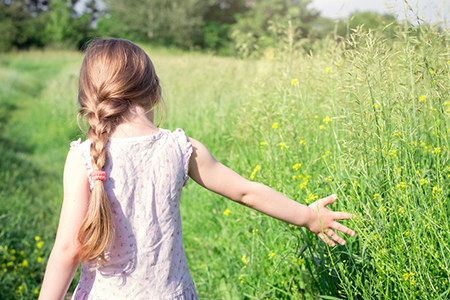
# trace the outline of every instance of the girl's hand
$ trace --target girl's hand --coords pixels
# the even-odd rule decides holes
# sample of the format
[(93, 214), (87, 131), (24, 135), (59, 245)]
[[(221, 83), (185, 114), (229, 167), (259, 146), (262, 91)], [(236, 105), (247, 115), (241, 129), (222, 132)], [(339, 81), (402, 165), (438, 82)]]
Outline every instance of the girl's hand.
[(332, 229), (338, 230), (353, 236), (355, 232), (335, 221), (337, 220), (344, 219), (349, 219), (355, 215), (341, 212), (335, 212), (328, 210), (325, 206), (332, 203), (336, 200), (336, 195), (334, 195), (321, 199), (308, 206), (301, 204), (262, 184), (250, 181), (244, 178), (230, 169), (218, 162), (204, 145), (194, 139), (188, 138), (192, 145), (193, 150), (189, 165), (189, 176), (200, 185), (212, 191), (239, 203), (285, 222), (298, 226), (304, 226), (314, 233), (327, 243), (333, 246), (336, 245), (332, 240), (344, 245), (345, 241), (336, 234)]
[(351, 236), (355, 236), (355, 232), (347, 227), (335, 221), (337, 220), (348, 219), (356, 216), (348, 213), (340, 212), (334, 212), (324, 207), (336, 201), (337, 197), (336, 195), (332, 195), (325, 198), (320, 199), (308, 206), (311, 210), (309, 220), (305, 226), (308, 229), (319, 237), (326, 243), (332, 246), (336, 246), (333, 240), (341, 245), (345, 245), (345, 241), (332, 230), (337, 230), (347, 234)]

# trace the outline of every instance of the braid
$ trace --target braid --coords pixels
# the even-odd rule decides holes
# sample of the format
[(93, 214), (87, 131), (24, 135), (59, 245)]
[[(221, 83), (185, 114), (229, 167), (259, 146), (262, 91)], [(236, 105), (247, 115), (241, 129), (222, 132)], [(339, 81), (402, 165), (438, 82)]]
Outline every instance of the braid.
[[(85, 218), (78, 234), (78, 240), (82, 246), (81, 251), (81, 257), (82, 261), (93, 261), (100, 259), (102, 263), (108, 262), (104, 254), (113, 241), (114, 234), (110, 202), (102, 181), (96, 180), (94, 184), (88, 209), (87, 214)], [(87, 113), (90, 126), (88, 133), (89, 140), (91, 141), (90, 152), (93, 170), (97, 170), (102, 171), (108, 159), (107, 144), (109, 137), (115, 126), (117, 116), (121, 116), (129, 110), (128, 105), (122, 105), (118, 108), (113, 106), (118, 103), (127, 104), (130, 102), (124, 101), (118, 101), (115, 99), (106, 99), (104, 100), (99, 100), (99, 104), (94, 111)]]

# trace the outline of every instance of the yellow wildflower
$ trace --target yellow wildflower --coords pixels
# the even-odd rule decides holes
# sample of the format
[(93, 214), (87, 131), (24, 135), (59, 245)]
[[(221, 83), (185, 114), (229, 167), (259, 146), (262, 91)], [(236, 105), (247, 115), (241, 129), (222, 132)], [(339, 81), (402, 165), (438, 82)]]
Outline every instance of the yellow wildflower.
[(273, 253), (269, 253), (268, 255), (270, 259), (271, 258), (276, 254), (272, 252)]
[(421, 95), (419, 99), (420, 101), (424, 101), (426, 97), (426, 95)]
[(276, 122), (272, 124), (272, 128), (278, 128), (278, 122), (277, 124)]
[(41, 248), (43, 246), (44, 242), (42, 241), (40, 241), (36, 244), (37, 248)]
[(303, 175), (298, 176), (301, 178), (303, 178), (303, 183), (300, 184), (300, 189), (302, 189), (306, 188), (306, 186), (309, 181), (310, 176), (308, 175), (305, 177), (303, 177)]
[(432, 190), (432, 194), (435, 195), (433, 194), (440, 193), (442, 190), (442, 188), (438, 188), (437, 186), (434, 186)]
[(22, 266), (26, 267), (27, 265), (28, 267), (28, 262), (25, 258), (22, 263)]
[(321, 125), (318, 127), (322, 130), (325, 130), (326, 128), (326, 126), (322, 125)]
[(295, 164), (292, 168), (296, 170), (298, 170), (300, 168), (301, 164), (300, 163), (296, 163), (298, 164)]
[(317, 199), (318, 199), (318, 196), (317, 195), (313, 195), (311, 192), (306, 200), (306, 203), (308, 203)]
[(38, 241), (41, 239), (39, 236), (35, 236), (35, 240)]
[(324, 120), (323, 118), (323, 122), (327, 125), (331, 122), (332, 122), (332, 119), (327, 116)]
[(331, 67), (327, 67), (325, 71), (326, 71), (326, 75), (327, 74), (331, 72), (332, 72), (332, 68)]
[(42, 257), (38, 257), (37, 259), (40, 264), (43, 260), (43, 258)]
[(255, 178), (256, 174), (260, 169), (261, 168), (260, 165), (257, 165), (250, 176), (250, 179), (253, 180)]
[(264, 142), (260, 142), (260, 146), (265, 146), (267, 144)]
[(279, 148), (282, 149), (286, 147), (288, 150), (289, 146), (287, 145), (285, 144), (287, 143), (280, 143), (277, 145), (281, 147)]
[(400, 184), (396, 185), (396, 188), (399, 189), (404, 189), (409, 186), (404, 182), (400, 182)]
[(296, 85), (294, 86), (298, 86), (298, 79), (296, 78), (292, 80), (291, 85), (291, 86)]
[(227, 208), (223, 213), (223, 215), (227, 216), (228, 215), (232, 212)]
[(243, 262), (247, 264), (249, 262), (249, 258), (248, 260), (245, 255), (241, 258), (242, 262)]

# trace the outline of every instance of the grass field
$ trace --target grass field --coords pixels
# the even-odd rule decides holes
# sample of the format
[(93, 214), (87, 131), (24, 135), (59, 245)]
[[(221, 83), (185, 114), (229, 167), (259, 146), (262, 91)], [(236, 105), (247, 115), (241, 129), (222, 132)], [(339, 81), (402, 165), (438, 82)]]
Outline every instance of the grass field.
[[(200, 299), (448, 299), (450, 295), (450, 209), (449, 196), (450, 170), (449, 154), (450, 74), (450, 51), (448, 35), (421, 26), (412, 32), (399, 32), (396, 40), (382, 41), (373, 32), (357, 31), (348, 42), (323, 41), (312, 53), (304, 53), (290, 42), (289, 35), (280, 37), (280, 46), (263, 60), (249, 61), (147, 48), (162, 82), (165, 104), (163, 127), (173, 129), (180, 127), (189, 135), (203, 142), (219, 160), (247, 178), (264, 183), (304, 204), (333, 193), (338, 193), (338, 202), (331, 208), (355, 213), (359, 217), (346, 223), (358, 233), (354, 238), (346, 237), (346, 246), (329, 247), (308, 232), (262, 215), (200, 188), (192, 181), (185, 189), (182, 200), (184, 244)], [(85, 137), (76, 122), (77, 74), (83, 57), (79, 52), (47, 52), (0, 54), (0, 200), (0, 243), (2, 254), (0, 274), (0, 299), (33, 299), (37, 297), (45, 266), (55, 236), (62, 196), (62, 170), (70, 141)]]

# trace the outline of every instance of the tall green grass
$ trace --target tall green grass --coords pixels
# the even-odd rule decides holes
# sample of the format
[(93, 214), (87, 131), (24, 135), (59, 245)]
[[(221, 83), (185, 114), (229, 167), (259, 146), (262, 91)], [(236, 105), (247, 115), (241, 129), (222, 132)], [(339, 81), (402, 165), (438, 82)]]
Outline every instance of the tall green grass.
[(76, 94), (76, 74), (74, 64), (79, 65), (81, 55), (61, 52), (57, 53), (34, 52), (26, 53), (7, 54), (0, 56), (0, 102), (1, 106), (0, 117), (0, 197), (2, 203), (0, 210), (0, 299), (28, 299), (35, 298), (38, 292), (46, 262), (54, 238), (62, 196), (62, 171), (67, 148), (67, 143), (79, 134), (74, 118)]
[[(337, 192), (341, 201), (334, 208), (352, 211), (359, 217), (350, 224), (359, 233), (344, 247), (329, 248), (312, 236), (306, 235), (303, 242), (305, 249), (299, 255), (306, 260), (302, 269), (309, 272), (313, 293), (348, 299), (447, 299), (450, 294), (449, 219), (450, 215), (449, 192), (449, 75), (450, 63), (448, 34), (428, 27), (408, 28), (392, 41), (381, 40), (373, 32), (360, 29), (345, 44), (336, 44), (331, 41), (313, 54), (297, 54), (293, 60), (278, 62), (283, 67), (276, 78), (261, 82), (254, 92), (254, 98), (247, 102), (240, 117), (241, 128), (246, 128), (239, 140), (253, 146), (246, 149), (245, 156), (252, 157), (248, 172), (255, 166), (259, 166), (260, 181), (265, 182), (303, 203)], [(291, 293), (287, 298), (301, 298), (300, 293)]]
[[(289, 29), (279, 34), (280, 46), (264, 61), (250, 61), (188, 53), (169, 53), (147, 48), (162, 82), (165, 105), (163, 126), (172, 129), (179, 127), (206, 145), (219, 160), (251, 180), (262, 182), (305, 204), (333, 193), (339, 194), (338, 202), (331, 208), (356, 213), (358, 218), (344, 223), (357, 231), (356, 237), (346, 237), (346, 246), (329, 247), (308, 232), (262, 215), (205, 190), (191, 182), (184, 190), (182, 208), (185, 247), (194, 281), (201, 299), (443, 299), (450, 297), (449, 244), (449, 115), (449, 73), (450, 63), (448, 35), (426, 27), (418, 27), (399, 32), (396, 40), (382, 41), (375, 32), (357, 30), (346, 43), (327, 39), (312, 53), (305, 53), (293, 43)], [(76, 124), (76, 81), (82, 55), (77, 53), (33, 52), (0, 56), (1, 95), (0, 128), (0, 149), (2, 156), (0, 172), (0, 192), (3, 203), (0, 214), (0, 244), (3, 250), (0, 295), (6, 299), (34, 299), (39, 291), (44, 265), (55, 235), (62, 194), (61, 185), (62, 169), (69, 142), (83, 136)]]

